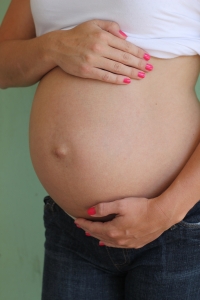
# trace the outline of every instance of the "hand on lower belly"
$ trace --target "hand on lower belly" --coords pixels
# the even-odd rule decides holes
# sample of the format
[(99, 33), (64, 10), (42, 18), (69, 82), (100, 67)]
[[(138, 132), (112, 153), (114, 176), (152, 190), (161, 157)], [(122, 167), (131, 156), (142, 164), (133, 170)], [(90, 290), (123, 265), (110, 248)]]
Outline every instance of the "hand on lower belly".
[(122, 248), (140, 248), (151, 242), (160, 236), (164, 231), (168, 229), (173, 225), (170, 220), (170, 216), (167, 216), (160, 207), (158, 198), (151, 199), (143, 198), (130, 197), (114, 201), (101, 203), (89, 209), (87, 213), (95, 217), (103, 217), (112, 214), (116, 214), (115, 218), (107, 222), (96, 222), (80, 218), (76, 219), (75, 223), (84, 230), (88, 236), (90, 235), (100, 240), (99, 245), (103, 245), (111, 247)]

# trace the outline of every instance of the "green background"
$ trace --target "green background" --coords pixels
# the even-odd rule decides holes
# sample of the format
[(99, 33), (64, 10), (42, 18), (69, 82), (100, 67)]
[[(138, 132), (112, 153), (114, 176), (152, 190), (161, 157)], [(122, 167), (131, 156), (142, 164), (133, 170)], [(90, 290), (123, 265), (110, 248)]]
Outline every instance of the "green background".
[[(5, 300), (39, 300), (41, 292), (42, 269), (43, 263), (43, 254), (44, 232), (42, 219), (43, 209), (42, 199), (46, 194), (44, 190), (41, 186), (33, 170), (30, 159), (28, 144), (28, 133), (30, 109), (36, 86), (28, 88), (13, 88), (5, 90), (0, 90), (0, 299)], [(11, 1), (5, 0), (1, 0), (0, 7), (0, 20), (2, 19), (8, 6)], [(197, 92), (200, 99), (200, 79), (197, 85)]]
[[(43, 202), (42, 200), (46, 193), (40, 184), (33, 170), (29, 154), (28, 136), (29, 118), (32, 102), (36, 86), (26, 88), (13, 88), (5, 90), (0, 90), (0, 300), (39, 300), (41, 297), (41, 283), (42, 279), (44, 234), (43, 223)], [(9, 0), (0, 0), (0, 19), (1, 21), (10, 2)]]

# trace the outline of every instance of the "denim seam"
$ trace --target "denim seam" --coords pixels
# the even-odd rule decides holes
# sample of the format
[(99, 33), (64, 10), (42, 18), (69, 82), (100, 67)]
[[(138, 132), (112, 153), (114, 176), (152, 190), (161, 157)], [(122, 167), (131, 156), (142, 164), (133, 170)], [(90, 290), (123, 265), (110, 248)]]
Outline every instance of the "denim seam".
[(127, 264), (131, 263), (130, 262), (130, 259), (128, 249), (123, 250), (126, 252)]
[(190, 223), (192, 224), (182, 221), (176, 225), (178, 225), (178, 226), (191, 229), (200, 229), (200, 222), (196, 223)]
[[(95, 262), (92, 262), (87, 259), (83, 256), (79, 254), (74, 250), (73, 250), (69, 247), (62, 247), (62, 248), (72, 252), (79, 256), (80, 258), (84, 260), (91, 266), (97, 268), (97, 269), (103, 271), (101, 272), (105, 272), (109, 274), (116, 275), (116, 273), (107, 269), (104, 267), (94, 263)], [(57, 255), (56, 255), (54, 250), (45, 249), (46, 254), (50, 257), (54, 259), (55, 259), (55, 257), (64, 260), (62, 261), (66, 261), (66, 256), (64, 255), (60, 255), (60, 253)]]
[(125, 262), (121, 264), (118, 264), (114, 263), (114, 262), (110, 254), (108, 247), (106, 245), (106, 249), (109, 257), (111, 261), (118, 271), (121, 271), (119, 267), (127, 265), (129, 262), (127, 262), (127, 258), (125, 252), (123, 251), (127, 249), (122, 249), (124, 258), (125, 258)]

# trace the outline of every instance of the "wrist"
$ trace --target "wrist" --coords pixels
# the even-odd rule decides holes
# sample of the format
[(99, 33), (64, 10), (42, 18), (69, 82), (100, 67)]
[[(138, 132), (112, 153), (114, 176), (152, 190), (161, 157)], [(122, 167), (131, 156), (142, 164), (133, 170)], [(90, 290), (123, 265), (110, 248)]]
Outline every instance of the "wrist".
[(185, 203), (184, 198), (180, 196), (182, 196), (182, 194), (177, 186), (176, 188), (170, 187), (160, 195), (152, 200), (154, 201), (154, 205), (155, 205), (162, 211), (164, 216), (165, 216), (164, 220), (166, 223), (168, 228), (177, 223), (178, 223), (183, 220), (183, 219), (191, 207)]
[(57, 42), (57, 35), (55, 31), (43, 35), (40, 37), (41, 41), (40, 40), (41, 51), (41, 55), (43, 59), (43, 60), (50, 70), (56, 67), (57, 66), (55, 54), (57, 52), (55, 51)]
[(156, 229), (157, 228), (162, 228), (163, 231), (167, 230), (170, 227), (176, 223), (177, 222), (173, 222), (173, 217), (172, 219), (173, 213), (173, 211), (167, 207), (167, 205), (164, 199), (160, 196), (153, 198), (148, 200), (148, 214), (150, 219), (150, 223), (153, 223)]

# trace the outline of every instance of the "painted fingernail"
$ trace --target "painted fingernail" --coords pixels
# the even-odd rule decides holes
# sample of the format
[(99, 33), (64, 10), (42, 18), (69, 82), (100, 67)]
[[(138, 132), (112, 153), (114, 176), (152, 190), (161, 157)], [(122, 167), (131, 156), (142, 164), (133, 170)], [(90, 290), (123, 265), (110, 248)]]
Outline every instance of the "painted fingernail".
[(153, 65), (149, 64), (146, 64), (145, 69), (149, 71), (152, 71), (153, 69)]
[(95, 215), (96, 213), (95, 207), (92, 207), (88, 209), (87, 212), (89, 215)]
[(75, 224), (78, 228), (82, 228), (77, 224), (75, 222)]
[(119, 30), (119, 32), (122, 36), (127, 37), (127, 36), (123, 31)]
[(131, 83), (131, 79), (127, 78), (126, 78), (122, 81), (127, 84)]
[(138, 77), (141, 78), (145, 78), (145, 75), (147, 75), (143, 72), (138, 72)]
[(86, 232), (85, 233), (86, 236), (91, 236), (90, 233)]
[(150, 60), (151, 57), (150, 56), (148, 53), (145, 53), (143, 57), (146, 61)]
[(104, 243), (100, 241), (99, 244), (99, 246), (105, 246), (105, 244)]

